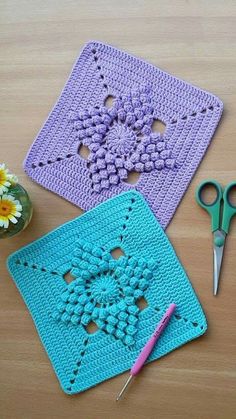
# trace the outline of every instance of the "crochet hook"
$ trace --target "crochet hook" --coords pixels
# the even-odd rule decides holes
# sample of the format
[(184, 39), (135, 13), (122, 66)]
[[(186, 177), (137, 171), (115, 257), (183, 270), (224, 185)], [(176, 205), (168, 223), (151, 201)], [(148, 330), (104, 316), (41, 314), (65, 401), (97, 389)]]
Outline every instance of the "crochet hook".
[(134, 376), (135, 376), (139, 373), (148, 357), (152, 351), (157, 341), (161, 334), (164, 330), (168, 323), (176, 307), (176, 306), (173, 302), (169, 307), (160, 321), (157, 326), (154, 332), (142, 350), (132, 367), (130, 371), (130, 375), (122, 389), (116, 399), (117, 402), (121, 397), (132, 380)]

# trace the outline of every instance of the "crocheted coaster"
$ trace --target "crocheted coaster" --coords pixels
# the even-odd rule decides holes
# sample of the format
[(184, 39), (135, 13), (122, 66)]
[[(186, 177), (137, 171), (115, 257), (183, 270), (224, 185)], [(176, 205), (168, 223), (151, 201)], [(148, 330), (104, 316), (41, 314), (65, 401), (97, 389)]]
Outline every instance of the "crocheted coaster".
[[(10, 256), (8, 263), (10, 272), (30, 311), (40, 336), (64, 391), (69, 394), (77, 393), (129, 369), (142, 348), (154, 330), (170, 303), (177, 303), (177, 309), (167, 328), (162, 335), (148, 361), (156, 359), (204, 333), (207, 327), (204, 314), (188, 279), (167, 237), (141, 195), (132, 191), (120, 195), (107, 201), (72, 221), (65, 224), (43, 237)], [(112, 256), (111, 250), (117, 247), (123, 249), (124, 255), (117, 259)], [(96, 324), (98, 331), (89, 333), (92, 322)], [(67, 271), (71, 273), (73, 280), (67, 284)], [(146, 308), (141, 307), (141, 300), (147, 304)]]
[[(134, 188), (143, 194), (163, 227), (167, 226), (206, 150), (222, 113), (222, 103), (214, 96), (168, 74), (153, 66), (116, 49), (98, 42), (90, 42), (84, 48), (55, 107), (37, 137), (25, 161), (25, 169), (29, 176), (48, 189), (57, 193), (77, 205), (86, 210), (121, 192)], [(152, 125), (156, 119), (161, 121), (167, 126), (164, 133), (153, 132)], [(129, 185), (129, 173), (134, 171), (141, 175), (136, 185)], [(90, 153), (87, 159), (81, 157), (81, 145), (88, 147)], [(115, 99), (111, 107), (104, 106), (105, 100), (111, 94)]]

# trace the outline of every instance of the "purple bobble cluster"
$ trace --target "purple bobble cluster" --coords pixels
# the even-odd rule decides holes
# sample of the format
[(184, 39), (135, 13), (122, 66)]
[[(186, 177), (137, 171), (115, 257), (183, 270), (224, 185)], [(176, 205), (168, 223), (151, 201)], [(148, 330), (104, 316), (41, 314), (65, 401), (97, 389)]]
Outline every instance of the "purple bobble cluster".
[(139, 88), (141, 89), (134, 90), (120, 98), (118, 98), (114, 101), (114, 105), (109, 109), (105, 107), (90, 107), (87, 109), (80, 111), (76, 116), (72, 116), (72, 119), (75, 119), (74, 123), (74, 127), (77, 133), (77, 137), (87, 146), (93, 151), (97, 151), (100, 145), (104, 143), (105, 137), (109, 129), (114, 122), (122, 126), (129, 127), (137, 133), (148, 135), (151, 133), (151, 126), (153, 122), (153, 108), (151, 104), (151, 100), (149, 95), (150, 90), (146, 85)]
[(126, 179), (130, 171), (145, 172), (157, 171), (166, 168), (173, 169), (175, 165), (175, 161), (171, 155), (171, 151), (167, 149), (166, 143), (161, 135), (152, 133), (151, 128), (153, 121), (153, 108), (151, 104), (150, 90), (147, 86), (143, 86), (138, 89), (132, 91), (115, 100), (113, 106), (109, 109), (105, 107), (92, 107), (78, 113), (75, 119), (74, 124), (80, 142), (87, 146), (90, 150), (89, 161), (89, 167), (92, 186), (93, 190), (99, 193), (104, 189), (108, 189)]
[(139, 172), (150, 172), (154, 170), (160, 170), (165, 168), (172, 169), (175, 167), (175, 159), (172, 158), (170, 149), (168, 149), (163, 137), (160, 133), (152, 133), (149, 137), (145, 137), (142, 142), (138, 145), (135, 153), (130, 157), (130, 161), (132, 162), (133, 166), (132, 170)]

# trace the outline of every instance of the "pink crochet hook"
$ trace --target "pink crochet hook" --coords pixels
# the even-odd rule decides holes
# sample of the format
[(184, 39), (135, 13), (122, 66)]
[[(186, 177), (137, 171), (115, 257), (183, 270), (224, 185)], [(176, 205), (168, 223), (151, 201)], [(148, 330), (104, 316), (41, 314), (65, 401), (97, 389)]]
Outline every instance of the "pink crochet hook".
[(116, 399), (117, 402), (123, 394), (129, 384), (133, 378), (135, 376), (139, 373), (143, 366), (146, 360), (152, 351), (157, 341), (161, 334), (164, 330), (168, 323), (176, 307), (174, 303), (169, 306), (169, 307), (160, 321), (151, 337), (146, 344), (139, 355), (132, 367), (130, 371), (130, 375), (128, 379), (119, 394)]

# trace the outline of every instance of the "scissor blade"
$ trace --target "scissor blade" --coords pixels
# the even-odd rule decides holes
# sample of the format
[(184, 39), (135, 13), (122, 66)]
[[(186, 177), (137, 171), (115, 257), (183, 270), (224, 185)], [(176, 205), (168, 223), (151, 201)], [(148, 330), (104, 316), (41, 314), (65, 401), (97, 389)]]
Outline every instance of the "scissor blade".
[[(220, 274), (224, 249), (226, 233), (220, 230), (218, 230), (213, 233), (214, 237), (214, 246), (213, 250), (214, 254), (214, 266), (213, 287), (213, 292), (214, 296), (217, 294), (218, 290)], [(216, 242), (221, 243), (222, 241), (222, 245), (215, 244), (218, 243)]]

